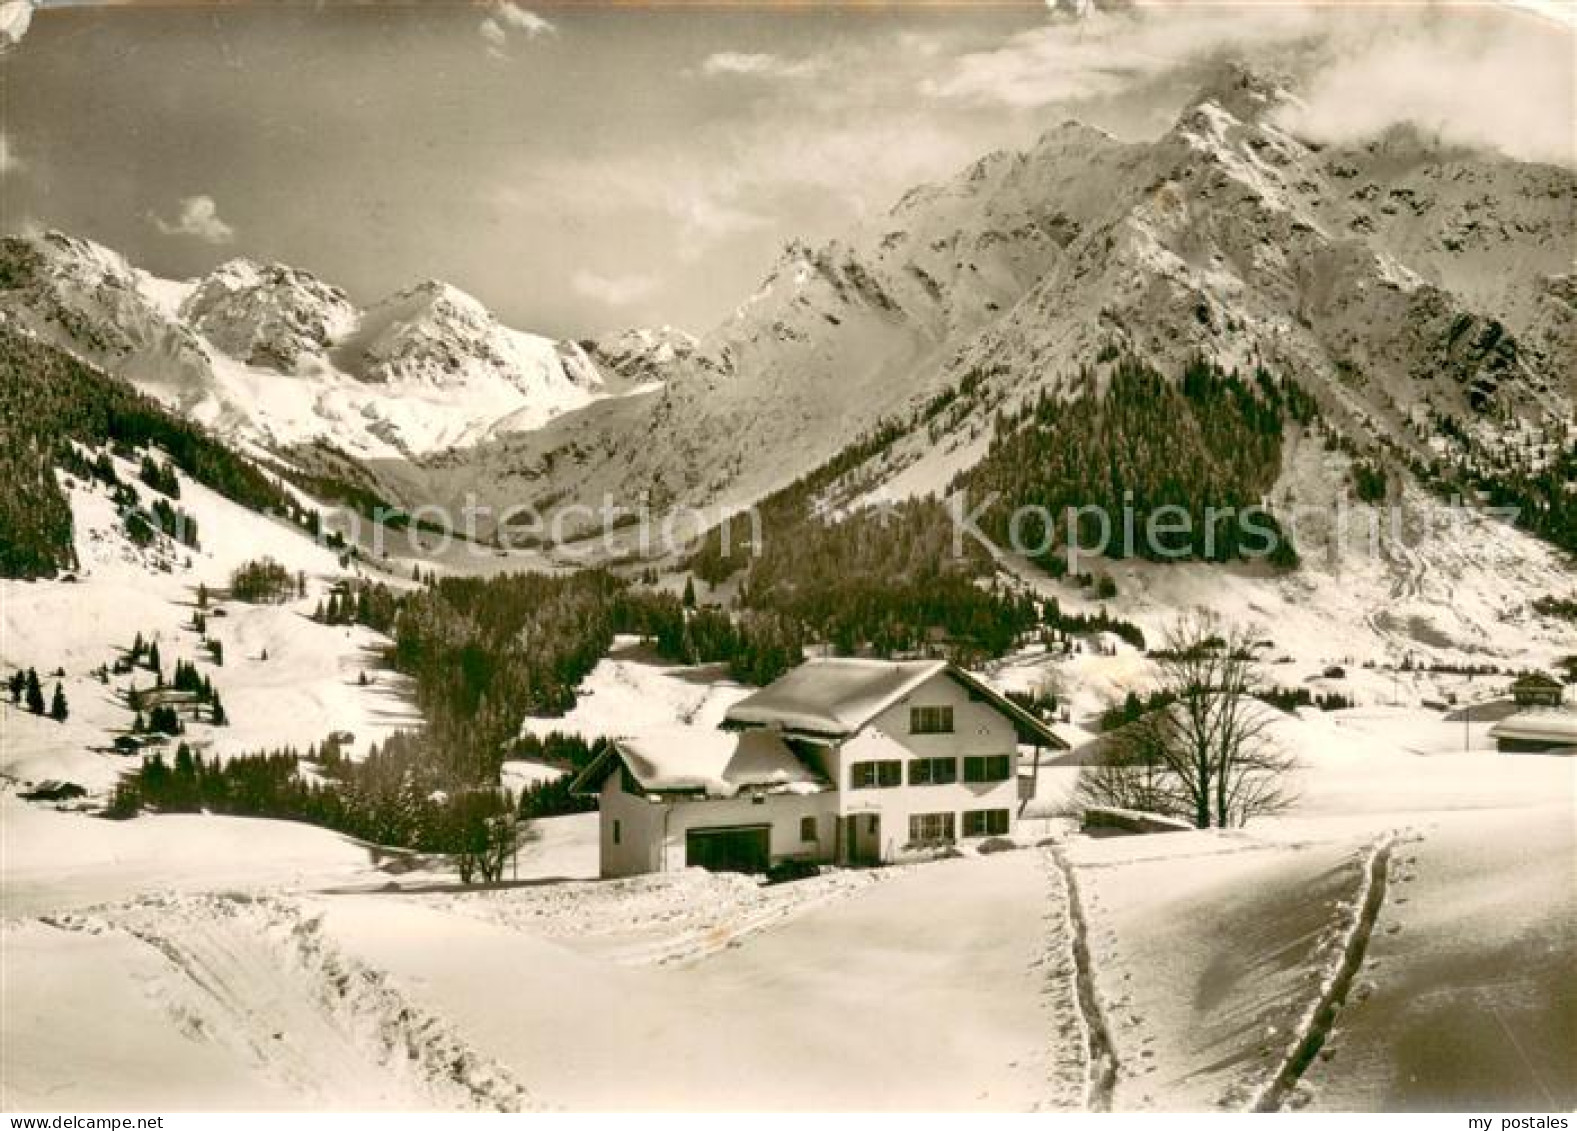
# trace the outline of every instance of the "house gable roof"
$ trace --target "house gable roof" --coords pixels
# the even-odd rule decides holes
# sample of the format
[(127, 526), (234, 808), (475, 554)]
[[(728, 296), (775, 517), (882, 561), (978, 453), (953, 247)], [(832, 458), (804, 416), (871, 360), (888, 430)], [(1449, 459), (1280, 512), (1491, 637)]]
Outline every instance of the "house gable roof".
[(677, 726), (653, 729), (636, 737), (616, 739), (576, 777), (570, 788), (577, 793), (593, 793), (621, 763), (641, 789), (649, 793), (731, 797), (748, 788), (787, 793), (822, 792), (829, 784), (795, 755), (779, 734), (764, 730), (732, 732), (703, 727)]
[(809, 660), (728, 709), (724, 724), (736, 727), (776, 726), (785, 730), (830, 737), (852, 736), (893, 705), (936, 676), (943, 673), (966, 688), (974, 696), (986, 701), (1012, 721), (1021, 738), (1057, 749), (1067, 749), (1067, 743), (1037, 717), (966, 672), (942, 660), (892, 661), (867, 659), (834, 658)]
[(1520, 676), (1511, 684), (1512, 690), (1562, 690), (1563, 686), (1558, 680), (1541, 671), (1533, 671)]

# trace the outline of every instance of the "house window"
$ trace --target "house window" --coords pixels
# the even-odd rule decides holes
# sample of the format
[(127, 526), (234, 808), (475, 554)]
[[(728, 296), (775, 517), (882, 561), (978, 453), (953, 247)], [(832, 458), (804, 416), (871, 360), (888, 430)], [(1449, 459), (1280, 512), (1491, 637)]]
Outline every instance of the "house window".
[(850, 769), (850, 789), (888, 788), (899, 787), (902, 783), (902, 762), (895, 760), (852, 763)]
[(952, 757), (916, 758), (909, 763), (909, 784), (913, 786), (942, 785), (955, 783), (958, 779), (958, 770), (957, 759)]
[(910, 713), (910, 733), (915, 734), (944, 734), (953, 732), (953, 706), (920, 706), (912, 707)]
[(968, 757), (964, 758), (964, 782), (969, 783), (980, 783), (1006, 781), (1011, 777), (1011, 757), (1006, 755)]
[(1007, 835), (1009, 822), (1009, 811), (1005, 809), (964, 811), (963, 816), (963, 834), (965, 838)]
[(819, 838), (817, 817), (812, 816), (802, 817), (800, 824), (800, 838), (802, 842), (816, 842)]
[(952, 812), (913, 814), (910, 818), (910, 841), (915, 844), (951, 843), (955, 838), (955, 818)]
[(622, 829), (620, 820), (614, 819), (612, 826), (612, 842), (615, 846), (621, 844), (622, 836)]

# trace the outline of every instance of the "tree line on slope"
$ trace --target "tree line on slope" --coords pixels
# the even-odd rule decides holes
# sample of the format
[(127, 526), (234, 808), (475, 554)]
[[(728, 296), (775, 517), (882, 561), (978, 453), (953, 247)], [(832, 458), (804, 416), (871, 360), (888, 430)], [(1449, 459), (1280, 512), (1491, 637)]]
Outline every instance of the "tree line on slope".
[(829, 461), (757, 503), (758, 531), (740, 516), (711, 528), (685, 564), (694, 576), (714, 586), (738, 577), (733, 604), (738, 610), (799, 627), (807, 643), (822, 643), (841, 655), (939, 653), (965, 664), (1001, 655), (1041, 623), (1059, 626), (1056, 605), (1043, 606), (992, 581), (995, 566), (985, 548), (971, 538), (956, 539), (956, 520), (945, 503), (933, 498), (912, 499), (855, 510), (833, 520), (822, 513), (823, 496), (840, 480), (886, 450), (906, 432), (899, 424), (884, 423)]
[[(149, 808), (162, 812), (206, 812), (294, 820), (330, 828), (381, 846), (446, 855), (455, 860), (463, 883), (498, 881), (521, 828), (510, 792), (494, 788), (458, 788), (442, 785), (418, 737), (399, 733), (358, 761), (343, 757), (332, 741), (302, 757), (289, 748), (223, 760), (206, 760), (183, 741), (169, 763), (157, 752), (119, 781), (105, 815), (124, 819)], [(303, 762), (312, 772), (301, 773)]]
[[(74, 566), (71, 506), (56, 477), (57, 466), (92, 475), (72, 442), (91, 448), (112, 447), (130, 453), (157, 447), (167, 454), (167, 462), (153, 464), (154, 490), (168, 497), (173, 467), (242, 506), (283, 516), (316, 534), (320, 519), (246, 460), (195, 425), (178, 418), (130, 386), (5, 323), (0, 323), (0, 478), (9, 488), (0, 494), (0, 576), (11, 578), (47, 577)], [(144, 524), (158, 528), (159, 516), (144, 516)], [(166, 503), (173, 530), (176, 510)]]
[[(1276, 380), (1262, 369), (1247, 380), (1204, 359), (1192, 359), (1175, 382), (1137, 357), (1117, 357), (1103, 389), (1094, 369), (1083, 369), (1064, 396), (1044, 391), (1032, 402), (998, 417), (995, 435), (984, 458), (953, 484), (981, 502), (995, 496), (979, 525), (999, 546), (1019, 543), (1029, 556), (1056, 573), (1063, 572), (1071, 540), (1086, 548), (1104, 544), (1106, 556), (1223, 561), (1260, 556), (1281, 567), (1296, 565), (1296, 549), (1262, 503), (1279, 475), (1284, 429), (1289, 420), (1307, 424), (1315, 412), (1312, 400), (1293, 382)], [(1030, 508), (1050, 518), (1054, 529), (1025, 522), (1014, 538), (1014, 516)], [(1187, 530), (1171, 530), (1159, 512), (1187, 516)], [(1129, 513), (1137, 535), (1130, 544), (1122, 532)], [(1164, 537), (1152, 539), (1147, 534), (1153, 515)], [(1209, 521), (1211, 511), (1231, 519)]]

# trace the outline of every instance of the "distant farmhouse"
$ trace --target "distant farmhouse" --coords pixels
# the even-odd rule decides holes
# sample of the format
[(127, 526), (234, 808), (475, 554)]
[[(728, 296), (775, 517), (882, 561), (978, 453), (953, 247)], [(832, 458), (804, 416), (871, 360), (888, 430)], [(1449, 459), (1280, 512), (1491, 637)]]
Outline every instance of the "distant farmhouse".
[(601, 874), (610, 878), (695, 865), (715, 870), (762, 871), (785, 861), (861, 864), (891, 861), (904, 850), (1012, 834), (1022, 804), (1033, 793), (1033, 776), (1020, 791), (1020, 743), (1036, 750), (1066, 750), (1068, 745), (1037, 718), (967, 673), (940, 660), (897, 662), (860, 659), (810, 660), (729, 709), (722, 729), (674, 728), (616, 741), (581, 773), (572, 788), (599, 797)]
[(1560, 681), (1542, 672), (1535, 671), (1521, 676), (1511, 684), (1511, 694), (1518, 707), (1559, 707), (1562, 701), (1564, 689)]

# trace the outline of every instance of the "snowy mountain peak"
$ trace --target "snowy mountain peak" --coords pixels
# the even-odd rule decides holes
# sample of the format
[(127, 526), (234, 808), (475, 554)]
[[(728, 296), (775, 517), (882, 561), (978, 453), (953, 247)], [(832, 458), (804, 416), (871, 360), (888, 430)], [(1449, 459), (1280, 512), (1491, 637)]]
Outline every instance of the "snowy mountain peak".
[(368, 381), (414, 379), (440, 385), (475, 367), (502, 369), (508, 365), (507, 332), (481, 302), (461, 290), (439, 280), (427, 280), (401, 291), (368, 309), (353, 340), (346, 342), (344, 361), (351, 370)]
[(1195, 108), (1210, 102), (1241, 122), (1256, 122), (1267, 119), (1296, 100), (1288, 80), (1283, 76), (1235, 59), (1224, 64), (1203, 84), (1182, 117), (1187, 118)]
[(477, 323), (493, 321), (492, 313), (478, 299), (450, 283), (437, 279), (426, 279), (400, 292), (380, 305), (411, 304), (417, 307), (424, 304), (433, 311), (436, 317), (462, 320)]
[(178, 313), (224, 354), (251, 365), (284, 373), (293, 373), (309, 362), (321, 362), (326, 349), (352, 331), (360, 315), (342, 289), (322, 282), (308, 272), (279, 263), (261, 264), (245, 258), (228, 261), (197, 282)]
[(56, 270), (73, 273), (84, 279), (121, 278), (130, 279), (134, 271), (122, 255), (88, 238), (69, 235), (58, 230), (50, 229), (31, 243), (44, 253)]
[(696, 357), (699, 343), (694, 336), (675, 327), (665, 325), (657, 328), (637, 328), (618, 331), (581, 344), (590, 360), (634, 388), (645, 387), (666, 382), (676, 368), (689, 362)]

